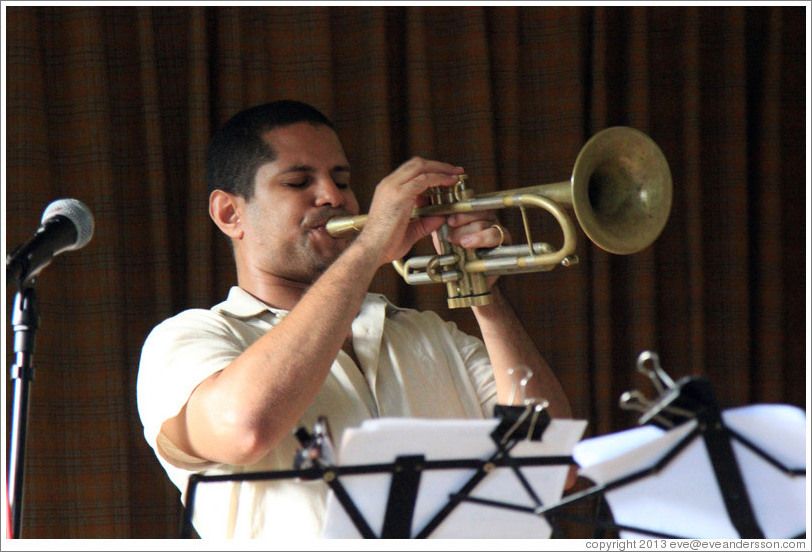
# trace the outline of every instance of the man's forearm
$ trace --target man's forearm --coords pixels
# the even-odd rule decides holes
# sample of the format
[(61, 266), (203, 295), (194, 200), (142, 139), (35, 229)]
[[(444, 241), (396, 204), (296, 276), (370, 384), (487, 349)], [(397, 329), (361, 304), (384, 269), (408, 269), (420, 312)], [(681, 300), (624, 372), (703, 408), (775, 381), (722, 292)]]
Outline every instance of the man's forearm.
[(521, 377), (520, 373), (512, 377), (507, 372), (512, 368), (517, 369), (522, 366), (529, 368), (534, 373), (525, 386), (527, 398), (547, 399), (550, 403), (549, 410), (552, 416), (562, 418), (572, 417), (570, 404), (559, 381), (532, 340), (510, 304), (495, 284), (492, 291), (492, 303), (486, 306), (472, 308), (478, 323), (493, 366), (497, 387), (497, 395), (500, 403), (506, 404), (513, 388)]

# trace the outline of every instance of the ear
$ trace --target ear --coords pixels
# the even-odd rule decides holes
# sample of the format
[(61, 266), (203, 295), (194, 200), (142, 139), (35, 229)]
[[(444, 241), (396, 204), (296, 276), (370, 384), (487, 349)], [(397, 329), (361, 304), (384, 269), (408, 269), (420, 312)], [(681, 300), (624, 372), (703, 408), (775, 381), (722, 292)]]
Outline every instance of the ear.
[(242, 239), (244, 232), (241, 217), (241, 207), (242, 203), (237, 195), (221, 190), (216, 190), (211, 193), (209, 200), (209, 213), (211, 218), (221, 231), (229, 237), (233, 239)]

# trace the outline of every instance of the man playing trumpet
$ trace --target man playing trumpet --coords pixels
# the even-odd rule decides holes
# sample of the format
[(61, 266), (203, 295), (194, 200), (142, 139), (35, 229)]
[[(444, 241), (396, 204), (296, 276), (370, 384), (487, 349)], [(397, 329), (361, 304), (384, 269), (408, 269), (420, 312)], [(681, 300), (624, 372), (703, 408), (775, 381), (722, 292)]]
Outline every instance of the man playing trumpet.
[[(496, 286), (491, 304), (472, 308), (483, 339), (467, 335), (432, 313), (400, 308), (367, 290), (379, 266), (404, 256), (416, 242), (448, 223), (448, 240), (467, 248), (492, 248), (511, 238), (489, 211), (411, 219), (428, 188), (454, 185), (464, 169), (445, 163), (413, 157), (377, 184), (364, 228), (353, 238), (331, 238), (324, 226), (333, 217), (359, 214), (359, 206), (350, 183), (350, 167), (342, 145), (330, 121), (314, 108), (298, 102), (282, 101), (250, 108), (234, 116), (213, 137), (207, 155), (210, 218), (232, 243), (238, 281), (226, 300), (209, 310), (189, 309), (155, 327), (144, 344), (138, 378), (138, 403), (146, 437), (174, 483), (183, 491), (190, 472), (227, 473), (289, 469), (298, 446), (293, 429), (312, 426), (319, 416), (325, 415), (337, 440), (344, 429), (376, 417), (491, 418), (496, 402), (507, 403), (514, 383), (507, 371), (519, 365), (532, 367), (534, 375), (526, 385), (527, 396), (548, 399), (550, 416), (571, 417), (569, 403), (558, 381)], [(327, 488), (323, 481), (221, 482), (198, 489), (195, 526), (202, 537), (319, 537), (322, 528)]]

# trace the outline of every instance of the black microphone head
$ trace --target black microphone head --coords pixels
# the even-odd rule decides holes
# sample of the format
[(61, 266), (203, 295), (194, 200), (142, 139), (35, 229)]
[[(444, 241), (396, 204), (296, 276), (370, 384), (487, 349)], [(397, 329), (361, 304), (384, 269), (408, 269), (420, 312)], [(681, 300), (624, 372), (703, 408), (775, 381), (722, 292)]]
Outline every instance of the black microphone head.
[(93, 235), (94, 229), (94, 218), (89, 208), (83, 203), (76, 199), (60, 199), (53, 202), (47, 206), (43, 214), (41, 222), (43, 225), (56, 216), (63, 216), (72, 222), (76, 229), (76, 240), (74, 244), (64, 249), (65, 251), (80, 249), (89, 243)]

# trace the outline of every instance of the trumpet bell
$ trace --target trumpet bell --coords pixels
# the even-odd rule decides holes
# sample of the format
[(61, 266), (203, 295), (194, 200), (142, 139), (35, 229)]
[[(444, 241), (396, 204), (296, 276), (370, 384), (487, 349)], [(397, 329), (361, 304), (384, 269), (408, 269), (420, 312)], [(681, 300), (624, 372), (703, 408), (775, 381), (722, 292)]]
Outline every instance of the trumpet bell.
[(664, 228), (670, 214), (672, 199), (672, 177), (667, 160), (657, 144), (645, 134), (631, 127), (610, 127), (594, 135), (582, 148), (576, 160), (571, 180), (572, 206), (580, 225), (589, 239), (601, 248), (611, 253), (625, 255), (639, 252), (654, 242)]

